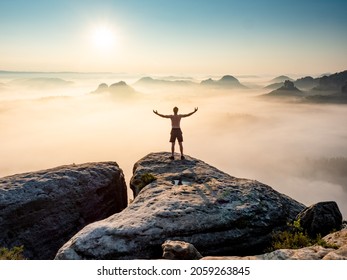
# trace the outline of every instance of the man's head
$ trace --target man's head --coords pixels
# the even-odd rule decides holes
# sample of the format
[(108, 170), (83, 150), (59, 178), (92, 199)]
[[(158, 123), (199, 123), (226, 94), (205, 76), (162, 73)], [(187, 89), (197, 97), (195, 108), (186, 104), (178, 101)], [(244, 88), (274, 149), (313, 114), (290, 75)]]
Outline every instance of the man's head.
[(174, 107), (173, 110), (174, 114), (177, 114), (179, 109), (176, 107)]

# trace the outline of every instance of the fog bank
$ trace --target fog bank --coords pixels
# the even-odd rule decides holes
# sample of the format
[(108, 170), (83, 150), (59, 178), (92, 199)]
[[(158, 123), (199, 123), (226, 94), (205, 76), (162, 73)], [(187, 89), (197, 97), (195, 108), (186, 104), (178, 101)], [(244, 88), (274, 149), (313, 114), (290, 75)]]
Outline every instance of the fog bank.
[[(125, 173), (127, 182), (130, 181), (133, 164), (149, 152), (170, 151), (169, 135), (170, 131), (170, 120), (159, 117), (152, 113), (153, 108), (164, 114), (171, 114), (174, 106), (179, 107), (179, 113), (190, 113), (195, 107), (199, 107), (199, 111), (191, 117), (183, 119), (181, 124), (183, 132), (185, 153), (205, 161), (233, 176), (254, 179), (270, 185), (275, 189), (290, 196), (307, 205), (325, 200), (336, 200), (345, 219), (347, 215), (347, 176), (344, 171), (347, 155), (347, 135), (346, 126), (347, 105), (318, 105), (272, 102), (258, 97), (265, 90), (231, 90), (206, 88), (198, 85), (184, 86), (161, 85), (154, 87), (136, 86), (132, 77), (125, 81), (137, 92), (135, 96), (128, 98), (118, 92), (91, 93), (101, 82), (112, 83), (120, 82), (116, 79), (97, 77), (86, 79), (62, 77), (71, 83), (41, 88), (35, 88), (5, 80), (0, 80), (0, 127), (2, 143), (0, 147), (0, 176), (48, 168), (60, 165), (97, 161), (117, 161)], [(330, 160), (339, 157), (340, 161)]]

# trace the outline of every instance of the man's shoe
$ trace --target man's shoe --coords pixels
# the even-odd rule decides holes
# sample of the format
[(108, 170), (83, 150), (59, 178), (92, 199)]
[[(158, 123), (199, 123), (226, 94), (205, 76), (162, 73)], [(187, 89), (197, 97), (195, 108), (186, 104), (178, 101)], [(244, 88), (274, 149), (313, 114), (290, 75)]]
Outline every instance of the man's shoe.
[(181, 156), (181, 160), (184, 160), (185, 158), (182, 154)]
[(174, 156), (170, 156), (169, 159), (174, 160)]

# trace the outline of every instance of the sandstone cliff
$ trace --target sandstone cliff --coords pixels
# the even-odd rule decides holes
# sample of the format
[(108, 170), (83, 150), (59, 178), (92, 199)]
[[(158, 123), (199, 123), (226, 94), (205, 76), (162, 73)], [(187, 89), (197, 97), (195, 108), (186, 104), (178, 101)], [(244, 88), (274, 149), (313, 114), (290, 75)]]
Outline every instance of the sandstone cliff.
[(103, 163), (93, 163), (63, 166), (52, 169), (0, 178), (0, 247), (10, 247), (24, 245), (26, 257), (30, 259), (53, 259), (58, 249), (83, 227), (88, 224), (107, 217), (127, 207), (127, 191), (122, 171), (115, 162), (105, 162)]
[(55, 259), (113, 259), (160, 258), (162, 254), (161, 244), (168, 239), (185, 241), (193, 244), (202, 255), (234, 255), (257, 254), (268, 246), (273, 231), (286, 228), (287, 221), (294, 219), (305, 206), (298, 202), (276, 191), (269, 186), (253, 180), (235, 178), (211, 166), (200, 160), (187, 156), (185, 160), (169, 160), (169, 153), (152, 153), (137, 162), (134, 167), (134, 175), (130, 182), (136, 198), (125, 210), (106, 219), (86, 226), (59, 250)]

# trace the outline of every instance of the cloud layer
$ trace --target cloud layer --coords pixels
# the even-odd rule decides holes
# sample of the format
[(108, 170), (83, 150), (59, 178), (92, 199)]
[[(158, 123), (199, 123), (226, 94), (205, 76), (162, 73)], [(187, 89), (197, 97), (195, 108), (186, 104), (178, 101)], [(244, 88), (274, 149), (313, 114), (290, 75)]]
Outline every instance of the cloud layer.
[[(0, 127), (2, 143), (0, 150), (0, 176), (53, 167), (59, 165), (95, 161), (116, 160), (126, 174), (126, 181), (130, 180), (133, 164), (142, 157), (151, 152), (170, 151), (169, 135), (171, 122), (153, 114), (153, 108), (164, 114), (171, 114), (174, 106), (179, 107), (179, 113), (188, 113), (198, 106), (200, 111), (190, 117), (182, 120), (185, 153), (203, 160), (234, 176), (254, 179), (268, 184), (277, 190), (290, 196), (307, 205), (324, 200), (336, 200), (345, 218), (347, 214), (347, 181), (343, 172), (338, 172), (344, 165), (347, 154), (347, 139), (346, 122), (347, 106), (339, 105), (315, 105), (273, 102), (259, 98), (258, 95), (265, 92), (250, 90), (241, 90), (208, 89), (197, 86), (178, 87), (166, 85), (151, 87), (132, 85), (137, 92), (135, 98), (118, 97), (116, 92), (111, 93), (89, 94), (102, 82), (108, 82), (97, 77), (83, 80), (70, 77), (74, 83), (63, 87), (45, 86), (42, 90), (1, 80), (0, 95)], [(313, 162), (327, 160), (333, 158), (342, 158), (340, 163), (333, 161), (327, 164), (318, 164)]]

